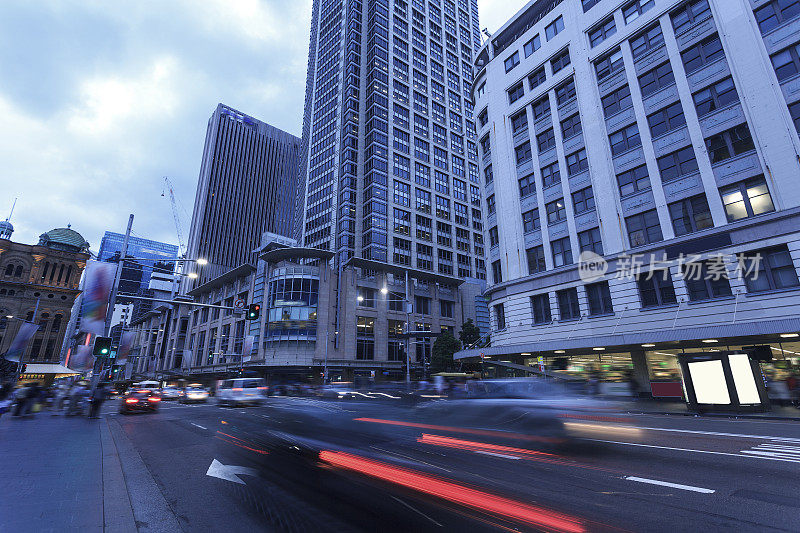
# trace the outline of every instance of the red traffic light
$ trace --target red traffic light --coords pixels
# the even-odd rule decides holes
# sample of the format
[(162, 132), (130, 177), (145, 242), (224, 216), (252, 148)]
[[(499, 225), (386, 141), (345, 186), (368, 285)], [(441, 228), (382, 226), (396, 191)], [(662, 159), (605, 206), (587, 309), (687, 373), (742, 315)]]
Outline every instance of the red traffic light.
[(261, 306), (258, 304), (250, 304), (247, 311), (246, 316), (246, 320), (254, 320), (259, 319)]

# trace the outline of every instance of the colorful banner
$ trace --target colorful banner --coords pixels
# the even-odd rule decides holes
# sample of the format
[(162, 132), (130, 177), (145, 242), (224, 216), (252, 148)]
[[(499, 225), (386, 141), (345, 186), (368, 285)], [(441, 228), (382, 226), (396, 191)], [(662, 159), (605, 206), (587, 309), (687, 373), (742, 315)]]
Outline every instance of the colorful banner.
[(30, 340), (39, 328), (39, 326), (35, 324), (27, 322), (23, 322), (20, 327), (5, 356), (6, 361), (19, 362)]
[(105, 324), (108, 308), (108, 302), (114, 281), (117, 265), (112, 263), (89, 261), (85, 270), (86, 274), (82, 299), (80, 331), (97, 335), (105, 335)]
[(254, 343), (254, 335), (246, 335), (243, 341), (242, 356), (242, 361), (245, 362), (250, 361)]
[(116, 360), (116, 364), (125, 364), (130, 353), (132, 349), (135, 338), (135, 332), (128, 331), (130, 332), (123, 332), (121, 336), (120, 343), (117, 352)]
[(68, 362), (68, 368), (69, 368), (75, 371), (81, 372), (89, 370), (93, 368), (95, 358), (92, 354), (93, 345), (77, 345), (75, 348)]

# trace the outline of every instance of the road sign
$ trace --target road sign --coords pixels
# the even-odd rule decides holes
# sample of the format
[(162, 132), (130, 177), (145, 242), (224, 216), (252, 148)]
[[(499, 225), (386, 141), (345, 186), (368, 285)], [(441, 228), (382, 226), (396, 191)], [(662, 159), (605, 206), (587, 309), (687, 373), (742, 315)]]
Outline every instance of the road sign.
[(234, 302), (234, 308), (241, 309), (243, 309), (245, 306), (245, 300), (243, 299), (236, 299)]

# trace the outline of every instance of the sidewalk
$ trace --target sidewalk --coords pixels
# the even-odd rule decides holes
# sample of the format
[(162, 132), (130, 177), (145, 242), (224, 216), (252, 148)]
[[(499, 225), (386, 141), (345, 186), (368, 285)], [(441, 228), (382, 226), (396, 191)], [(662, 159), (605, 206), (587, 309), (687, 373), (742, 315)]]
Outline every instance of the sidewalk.
[(790, 406), (779, 406), (773, 405), (771, 411), (763, 413), (749, 413), (715, 412), (697, 413), (689, 410), (684, 402), (643, 399), (635, 401), (627, 399), (623, 400), (605, 398), (603, 399), (614, 405), (619, 409), (630, 413), (643, 414), (698, 416), (722, 418), (732, 418), (800, 421), (800, 409)]
[(90, 420), (84, 417), (51, 416), (50, 412), (42, 412), (31, 418), (13, 418), (5, 414), (0, 420), (0, 531), (27, 532), (101, 531), (132, 532), (137, 531), (118, 453), (109, 428), (110, 419)]

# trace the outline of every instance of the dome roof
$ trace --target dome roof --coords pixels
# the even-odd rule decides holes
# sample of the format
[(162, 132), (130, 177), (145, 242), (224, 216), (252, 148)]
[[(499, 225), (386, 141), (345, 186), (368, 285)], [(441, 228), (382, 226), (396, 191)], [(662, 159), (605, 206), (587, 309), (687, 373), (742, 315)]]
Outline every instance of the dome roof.
[(7, 220), (3, 220), (5, 221), (0, 221), (0, 238), (10, 238), (14, 230), (13, 225)]
[(56, 228), (45, 233), (40, 236), (39, 244), (52, 248), (69, 251), (82, 252), (88, 251), (89, 243), (84, 239), (82, 235), (69, 227), (64, 228)]

